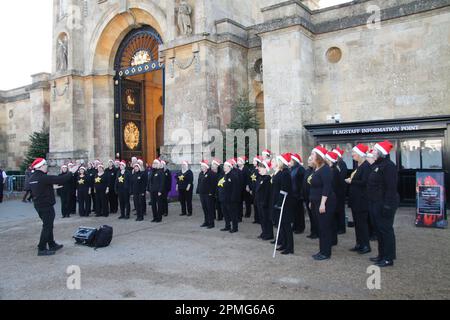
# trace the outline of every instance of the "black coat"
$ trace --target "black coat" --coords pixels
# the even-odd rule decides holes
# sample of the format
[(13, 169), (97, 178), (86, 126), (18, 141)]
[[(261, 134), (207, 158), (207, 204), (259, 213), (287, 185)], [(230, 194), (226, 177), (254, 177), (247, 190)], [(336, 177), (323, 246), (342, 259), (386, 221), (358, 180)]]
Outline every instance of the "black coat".
[(80, 194), (80, 192), (84, 193), (89, 191), (90, 187), (89, 182), (89, 177), (85, 174), (82, 178), (79, 174), (77, 178), (77, 190)]
[(369, 201), (382, 202), (384, 206), (392, 208), (397, 208), (399, 204), (398, 183), (398, 173), (396, 165), (389, 159), (385, 158), (379, 158), (371, 167), (371, 171), (369, 175), (367, 187)]
[(34, 207), (38, 209), (52, 207), (56, 203), (55, 198), (54, 185), (61, 185), (68, 182), (72, 179), (72, 174), (66, 174), (58, 176), (51, 176), (44, 173), (42, 171), (36, 170), (30, 178), (30, 187), (32, 194)]
[(153, 192), (157, 192), (163, 194), (165, 191), (165, 177), (164, 173), (162, 169), (157, 169), (152, 171), (150, 178), (150, 191)]
[(95, 191), (96, 193), (105, 192), (107, 187), (109, 186), (109, 177), (106, 173), (106, 170), (105, 173), (102, 175), (100, 177), (98, 173), (97, 173), (94, 179), (94, 183)]
[(240, 181), (239, 176), (237, 172), (233, 170), (231, 170), (228, 174), (224, 174), (223, 179), (223, 186), (224, 184), (223, 190), (219, 191), (219, 197), (222, 193), (222, 198), (218, 200), (221, 202), (232, 203), (237, 203), (241, 200)]
[(216, 192), (217, 180), (217, 175), (213, 171), (209, 169), (206, 173), (200, 172), (198, 179), (197, 192), (197, 194), (204, 195), (210, 195), (215, 196)]
[(194, 190), (193, 189), (193, 173), (190, 169), (183, 173), (181, 171), (177, 173), (176, 178), (177, 183), (178, 187), (178, 190), (182, 191), (186, 190), (187, 186), (190, 185), (190, 191)]
[(368, 162), (364, 161), (355, 171), (352, 178), (351, 183), (349, 187), (349, 207), (358, 212), (368, 211), (368, 203), (367, 184), (370, 173), (370, 166)]
[(292, 189), (293, 191), (293, 197), (297, 200), (301, 200), (303, 197), (303, 182), (305, 173), (305, 169), (300, 165), (298, 165), (298, 164), (291, 168)]
[(254, 193), (255, 193), (257, 181), (259, 177), (260, 177), (259, 172), (257, 167), (250, 169), (249, 184), (250, 189), (254, 195)]
[(117, 172), (115, 184), (115, 192), (118, 193), (131, 193), (131, 178), (132, 174), (127, 170), (125, 170), (123, 175), (120, 170)]
[(336, 163), (336, 166), (339, 172), (339, 186), (341, 186), (341, 187), (336, 194), (337, 197), (345, 197), (347, 193), (347, 183), (346, 185), (345, 181), (347, 179), (348, 169), (348, 168), (345, 162), (341, 159)]
[(319, 169), (314, 171), (311, 179), (310, 196), (310, 201), (320, 202), (323, 196), (327, 197), (334, 196), (333, 185), (332, 187), (333, 181), (333, 177), (331, 169), (328, 165), (324, 165)]
[(271, 180), (271, 176), (269, 175), (261, 176), (259, 175), (255, 184), (255, 201), (258, 207), (262, 207), (264, 208), (271, 209), (272, 185)]
[(273, 206), (274, 218), (277, 223), (278, 221), (281, 207), (284, 199), (284, 195), (279, 192), (288, 192), (283, 210), (283, 217), (288, 220), (286, 221), (293, 222), (292, 203), (292, 182), (289, 169), (282, 169), (284, 170), (278, 171), (276, 175), (272, 177), (272, 194), (271, 198)]
[(335, 195), (343, 196), (342, 190), (346, 187), (342, 185), (345, 183), (345, 179), (342, 184), (342, 181), (339, 169), (335, 163), (334, 165), (330, 166), (332, 177), (332, 188)]
[(135, 196), (145, 194), (146, 190), (146, 186), (147, 178), (146, 179), (147, 173), (144, 171), (140, 171), (132, 174), (131, 177), (130, 193)]
[(314, 169), (309, 167), (306, 169), (304, 175), (302, 191), (303, 195), (303, 199), (306, 201), (309, 201), (310, 192), (311, 182), (312, 176), (314, 172)]
[(109, 176), (108, 177), (108, 186), (111, 191), (113, 191), (116, 179), (117, 174), (117, 170), (114, 166), (111, 170), (110, 168), (105, 169), (105, 175)]
[(88, 180), (89, 186), (92, 188), (94, 188), (95, 177), (97, 174), (97, 170), (93, 168), (86, 170), (86, 175)]
[(172, 185), (172, 175), (170, 170), (169, 169), (165, 169), (164, 171), (165, 181), (165, 189), (166, 193), (169, 193), (171, 191)]

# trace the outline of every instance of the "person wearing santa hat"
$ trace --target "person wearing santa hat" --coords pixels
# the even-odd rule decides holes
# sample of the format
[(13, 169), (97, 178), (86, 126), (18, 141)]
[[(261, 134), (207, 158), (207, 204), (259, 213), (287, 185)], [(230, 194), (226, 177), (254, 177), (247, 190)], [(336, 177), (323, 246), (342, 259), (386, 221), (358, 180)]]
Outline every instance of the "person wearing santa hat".
[(55, 198), (54, 185), (63, 185), (71, 180), (72, 176), (68, 173), (60, 176), (52, 176), (47, 174), (48, 170), (48, 166), (46, 160), (42, 158), (37, 158), (32, 164), (32, 168), (34, 171), (30, 178), (30, 186), (32, 193), (34, 207), (43, 223), (43, 225), (38, 246), (38, 256), (47, 256), (54, 255), (56, 251), (61, 249), (63, 246), (56, 243), (54, 239), (53, 230), (55, 215), (54, 205), (56, 204)]
[(114, 214), (117, 213), (118, 209), (118, 197), (115, 191), (115, 183), (118, 169), (115, 166), (115, 162), (111, 158), (108, 162), (108, 168), (105, 169), (105, 175), (108, 176), (108, 184), (109, 192), (107, 196), (108, 200), (109, 209), (110, 213)]
[(355, 224), (356, 246), (349, 251), (357, 252), (361, 254), (365, 254), (371, 252), (369, 236), (369, 217), (368, 206), (367, 183), (370, 172), (370, 166), (366, 159), (366, 155), (369, 147), (363, 144), (357, 144), (352, 150), (352, 157), (355, 162), (357, 162), (357, 167), (348, 179), (345, 180), (349, 187), (349, 206), (352, 211), (353, 220)]
[(294, 252), (293, 232), (292, 227), (293, 220), (292, 203), (292, 182), (290, 172), (288, 167), (291, 160), (291, 153), (286, 153), (276, 158), (278, 169), (277, 173), (272, 178), (272, 193), (271, 198), (273, 206), (273, 216), (274, 220), (278, 225), (279, 221), (284, 197), (284, 193), (287, 193), (286, 199), (284, 204), (280, 226), (280, 240), (278, 249), (283, 254), (293, 254)]
[[(139, 195), (139, 196), (141, 203), (141, 207), (142, 213), (145, 217), (147, 209), (146, 211), (147, 206), (146, 197), (148, 181), (148, 176), (144, 163), (142, 159), (138, 159), (137, 164), (139, 164), (140, 171), (139, 172), (140, 176), (143, 181), (142, 183), (144, 184), (145, 188), (144, 192)], [(134, 165), (133, 170), (135, 167)]]
[(264, 149), (266, 150), (263, 150), (261, 154), (262, 160), (263, 161), (271, 161), (272, 159), (272, 152), (268, 149)]
[(253, 202), (253, 206), (255, 214), (254, 215), (254, 219), (253, 223), (256, 224), (260, 224), (260, 217), (255, 197), (255, 191), (257, 180), (259, 176), (259, 166), (258, 166), (263, 160), (261, 156), (255, 156), (253, 159), (253, 166), (250, 170), (250, 195), (252, 196)]
[(156, 223), (160, 223), (162, 221), (163, 207), (164, 203), (162, 198), (165, 191), (166, 191), (165, 182), (164, 171), (163, 171), (161, 163), (159, 159), (154, 159), (152, 166), (153, 169), (150, 178), (150, 182), (151, 198), (153, 218), (152, 222)]
[(396, 211), (399, 205), (398, 182), (398, 171), (396, 165), (389, 159), (389, 155), (394, 146), (388, 140), (375, 144), (373, 153), (375, 161), (368, 179), (367, 188), (369, 203), (369, 212), (375, 224), (375, 229), (377, 234), (378, 246), (378, 256), (370, 259), (378, 266), (381, 267), (393, 266), (396, 255), (396, 244), (395, 235), (393, 227)]
[[(219, 181), (224, 175), (224, 173), (221, 167), (221, 161), (217, 158), (212, 160), (211, 165), (211, 169), (216, 175), (216, 180)], [(219, 201), (218, 194), (218, 187), (216, 187), (215, 200), (215, 213), (214, 213), (216, 221), (222, 221), (223, 219), (223, 214), (221, 206)]]
[(95, 194), (94, 189), (95, 177), (97, 173), (97, 169), (95, 169), (94, 164), (93, 162), (88, 162), (88, 167), (86, 173), (89, 187), (91, 191), (89, 198), (89, 205), (87, 213), (89, 217), (90, 213), (91, 215), (91, 212), (95, 212)]
[(118, 196), (120, 211), (120, 215), (119, 219), (130, 219), (130, 204), (131, 182), (131, 173), (127, 170), (127, 166), (126, 161), (122, 160), (119, 166), (119, 171), (117, 172), (115, 184), (115, 191)]
[(310, 208), (315, 216), (317, 217), (319, 234), (320, 246), (319, 252), (313, 256), (314, 259), (320, 261), (330, 259), (332, 251), (333, 237), (334, 230), (333, 226), (336, 207), (336, 197), (332, 187), (332, 182), (333, 178), (331, 169), (325, 162), (327, 150), (321, 146), (316, 146), (311, 153), (312, 161), (314, 168), (314, 172), (311, 179), (310, 194)]
[(216, 187), (217, 183), (216, 174), (211, 170), (209, 162), (206, 159), (200, 162), (201, 167), (201, 171), (198, 178), (197, 192), (200, 196), (201, 203), (204, 214), (204, 223), (200, 226), (205, 228), (211, 229), (215, 227), (214, 221), (215, 209), (215, 201)]
[(345, 203), (347, 192), (347, 185), (345, 182), (348, 172), (348, 168), (344, 160), (343, 161), (343, 156), (345, 152), (342, 148), (337, 147), (331, 151), (339, 157), (336, 163), (336, 167), (339, 172), (339, 180), (340, 178), (339, 185), (343, 187), (340, 188), (336, 194), (336, 198), (337, 202), (336, 204), (337, 220), (337, 230), (338, 234), (345, 234), (346, 230), (346, 220)]
[(171, 171), (167, 168), (167, 162), (161, 159), (161, 163), (164, 174), (165, 180), (165, 191), (163, 194), (163, 199), (162, 197), (163, 203), (163, 216), (168, 216), (168, 195), (170, 192), (172, 188), (172, 175)]
[(248, 157), (242, 156), (237, 158), (237, 167), (240, 173), (240, 177), (242, 184), (242, 189), (241, 203), (239, 207), (239, 219), (241, 222), (244, 215), (243, 210), (243, 204), (245, 203), (246, 210), (245, 211), (245, 217), (247, 218), (251, 217), (251, 211), (252, 197), (249, 192), (250, 190), (250, 173), (249, 169), (245, 165)]
[(183, 161), (181, 167), (181, 171), (177, 173), (176, 177), (177, 185), (177, 190), (179, 194), (179, 200), (181, 207), (181, 212), (180, 216), (192, 216), (192, 212), (193, 212), (192, 208), (193, 186), (193, 172), (190, 170), (188, 161)]
[(143, 175), (141, 165), (139, 161), (133, 166), (133, 173), (131, 176), (130, 189), (130, 193), (133, 197), (134, 205), (136, 209), (136, 214), (137, 216), (136, 221), (144, 221), (144, 210), (143, 206), (145, 206), (146, 202), (141, 200), (145, 197), (146, 187), (146, 180)]
[(96, 166), (98, 171), (94, 179), (94, 188), (96, 195), (96, 217), (102, 217), (100, 216), (109, 217), (108, 197), (107, 196), (109, 192), (109, 187), (108, 189), (109, 181), (109, 176), (105, 174), (104, 165), (101, 163)]
[(305, 172), (304, 176), (303, 185), (303, 197), (306, 209), (307, 210), (310, 222), (310, 234), (306, 237), (312, 239), (317, 239), (319, 234), (318, 229), (318, 217), (312, 213), (310, 206), (310, 189), (312, 176), (314, 172), (312, 157), (309, 155), (307, 163), (308, 167)]
[[(334, 152), (327, 152), (325, 159), (326, 164), (330, 167), (332, 176), (332, 189), (335, 195), (340, 192), (341, 189), (345, 187), (341, 182), (340, 173), (339, 169), (337, 166), (338, 159), (338, 155)], [(338, 241), (338, 234), (339, 216), (337, 206), (334, 213), (334, 218), (332, 224), (333, 228), (332, 239), (332, 244), (333, 246), (337, 245)], [(336, 206), (337, 204), (337, 195), (336, 197)]]
[(272, 208), (271, 204), (272, 190), (272, 186), (270, 172), (272, 168), (271, 161), (265, 161), (263, 160), (258, 162), (257, 167), (258, 171), (258, 175), (257, 180), (255, 184), (254, 190), (255, 202), (258, 209), (262, 233), (261, 232), (260, 238), (265, 241), (272, 240), (274, 239), (273, 226), (272, 216), (271, 214)]
[(91, 190), (89, 186), (88, 178), (86, 174), (86, 168), (82, 166), (80, 166), (79, 171), (77, 177), (77, 185), (76, 194), (78, 203), (79, 213), (80, 217), (87, 217), (88, 215), (88, 209), (90, 205), (90, 202), (89, 202)]
[[(69, 218), (70, 216), (71, 211), (69, 206), (70, 202), (71, 192), (70, 193), (71, 188), (72, 184), (71, 186), (72, 181), (71, 180), (63, 184), (55, 186), (56, 191), (57, 189), (57, 194), (60, 198), (61, 206), (61, 210), (62, 218)], [(60, 169), (60, 173), (59, 176), (63, 176), (67, 174), (71, 175), (73, 174), (68, 171), (68, 169), (67, 165), (62, 165)]]
[[(376, 233), (375, 230), (375, 222), (374, 222), (372, 217), (369, 212), (369, 220), (368, 218), (369, 224), (369, 235), (370, 241), (376, 241), (377, 239)], [(369, 149), (369, 150), (366, 154), (366, 160), (369, 165), (370, 172), (371, 172), (375, 161), (374, 152), (374, 150), (373, 149)]]
[(241, 198), (240, 181), (239, 177), (238, 172), (233, 169), (234, 165), (233, 158), (224, 162), (223, 168), (224, 170), (224, 174), (222, 178), (218, 180), (217, 187), (218, 185), (218, 196), (224, 217), (225, 223), (225, 227), (220, 231), (234, 233), (238, 232), (238, 208)]
[(305, 171), (301, 157), (299, 154), (291, 154), (291, 160), (289, 165), (292, 182), (292, 186), (293, 192), (292, 196), (293, 202), (293, 211), (294, 217), (293, 230), (295, 234), (300, 234), (304, 232), (305, 228), (305, 217), (304, 213), (303, 192), (302, 190)]

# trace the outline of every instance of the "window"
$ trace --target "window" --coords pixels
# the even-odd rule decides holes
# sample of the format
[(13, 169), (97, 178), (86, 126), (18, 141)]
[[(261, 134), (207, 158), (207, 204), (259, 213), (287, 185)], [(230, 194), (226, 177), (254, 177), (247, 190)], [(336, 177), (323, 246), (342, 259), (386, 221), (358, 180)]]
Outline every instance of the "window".
[(443, 144), (442, 139), (416, 139), (414, 140), (405, 140), (401, 142), (401, 159), (402, 169), (442, 169), (442, 146)]
[(441, 138), (436, 140), (424, 140), (422, 150), (422, 169), (442, 169), (443, 165), (442, 160), (443, 159), (442, 154), (442, 142)]
[(421, 145), (421, 140), (408, 140), (401, 142), (401, 157), (402, 169), (420, 169), (421, 167), (420, 159)]

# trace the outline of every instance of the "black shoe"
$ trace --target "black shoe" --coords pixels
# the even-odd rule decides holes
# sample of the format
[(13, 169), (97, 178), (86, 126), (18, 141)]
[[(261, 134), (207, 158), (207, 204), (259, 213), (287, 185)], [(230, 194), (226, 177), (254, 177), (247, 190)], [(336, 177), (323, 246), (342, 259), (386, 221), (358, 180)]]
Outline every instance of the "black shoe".
[(337, 231), (338, 236), (339, 235), (342, 235), (346, 233), (346, 231), (344, 230), (341, 230)]
[(263, 237), (261, 238), (263, 241), (267, 241), (272, 240), (275, 238), (271, 237)]
[(95, 217), (101, 217), (103, 215), (96, 214)]
[(223, 221), (223, 218), (218, 218), (217, 221)]
[(256, 221), (251, 222), (254, 224), (260, 224), (260, 222)]
[(362, 255), (365, 254), (369, 253), (371, 252), (371, 248), (367, 246), (363, 247), (359, 249), (361, 250), (356, 251), (359, 252), (357, 253)]
[(150, 221), (153, 223), (157, 221), (157, 220), (158, 219), (154, 219)]
[(121, 216), (117, 219), (125, 219), (125, 217), (123, 216)]
[(202, 227), (207, 227), (209, 226), (205, 223), (203, 223), (200, 227), (204, 228)]
[(182, 214), (184, 213), (180, 214), (180, 216), (186, 216), (186, 214)]
[(370, 241), (377, 241), (377, 236), (373, 235), (375, 236), (371, 236), (370, 238)]
[(311, 234), (307, 236), (307, 238), (312, 239), (318, 239), (319, 238), (318, 235)]
[(384, 259), (382, 260), (377, 263), (375, 263), (375, 265), (381, 268), (391, 266), (395, 265), (394, 264), (393, 260), (386, 260)]
[(251, 217), (251, 213), (250, 215), (247, 215), (246, 213), (245, 218), (250, 218)]
[(313, 256), (314, 260), (319, 261), (326, 260), (330, 259), (330, 256), (322, 255), (324, 254), (319, 253), (319, 254), (314, 256), (314, 258)]
[(220, 231), (224, 232), (229, 231), (232, 229), (230, 227), (226, 227), (220, 230)]
[(372, 257), (368, 259), (372, 262), (373, 262), (377, 263), (383, 260), (382, 258), (377, 256), (378, 257)]
[(162, 219), (159, 219), (154, 222), (156, 223), (161, 223), (162, 221)]
[(45, 249), (47, 250), (39, 250), (38, 252), (38, 256), (50, 256), (55, 255), (56, 252), (54, 251), (49, 250)]
[(65, 246), (58, 244), (53, 245), (55, 246), (49, 246), (49, 251), (53, 251), (55, 252), (63, 248)]
[(269, 243), (274, 244), (275, 244), (275, 242), (277, 241), (273, 240)]
[(128, 216), (127, 216), (123, 219), (129, 220), (130, 218), (129, 214)]
[(356, 246), (350, 249), (349, 250), (349, 251), (354, 252), (356, 252), (360, 250), (361, 248), (361, 246), (357, 245)]
[(233, 229), (229, 231), (231, 232), (229, 233), (235, 233), (239, 231), (237, 229)]
[(285, 250), (281, 252), (281, 254), (286, 255), (290, 254), (294, 254), (294, 252), (290, 250)]
[(168, 213), (165, 213), (164, 216), (167, 217), (168, 215)]
[(138, 218), (134, 221), (143, 221), (145, 219), (141, 218)]
[(242, 222), (242, 218), (240, 218), (239, 217), (238, 222)]
[(280, 246), (275, 250), (279, 251), (283, 251), (286, 249), (282, 246)]
[(216, 227), (213, 225), (211, 225), (206, 228), (208, 229), (212, 229)]

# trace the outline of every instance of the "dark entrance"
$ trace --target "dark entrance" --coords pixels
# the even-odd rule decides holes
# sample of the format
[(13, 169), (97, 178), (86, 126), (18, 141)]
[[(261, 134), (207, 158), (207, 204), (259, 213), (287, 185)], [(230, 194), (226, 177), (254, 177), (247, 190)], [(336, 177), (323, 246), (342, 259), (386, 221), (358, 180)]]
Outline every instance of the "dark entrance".
[(159, 60), (159, 47), (162, 43), (161, 37), (151, 26), (145, 26), (138, 29), (132, 30), (125, 38), (119, 48), (115, 61), (115, 143), (116, 157), (127, 160), (133, 157), (143, 158), (145, 162), (150, 162), (159, 155), (160, 148), (163, 143), (163, 138), (159, 137), (161, 131), (159, 127), (164, 113), (164, 66)]

